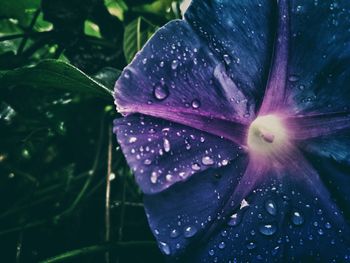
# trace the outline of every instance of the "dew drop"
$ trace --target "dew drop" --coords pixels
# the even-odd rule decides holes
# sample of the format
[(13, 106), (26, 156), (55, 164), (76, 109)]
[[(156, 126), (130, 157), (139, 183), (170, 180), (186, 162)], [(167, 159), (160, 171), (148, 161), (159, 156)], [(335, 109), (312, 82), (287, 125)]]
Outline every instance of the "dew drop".
[(250, 242), (247, 244), (247, 248), (250, 250), (254, 249), (256, 246), (257, 245), (253, 242)]
[(197, 232), (197, 229), (195, 227), (189, 226), (185, 228), (184, 231), (184, 235), (186, 238), (190, 238), (194, 236)]
[(210, 256), (213, 256), (215, 253), (213, 249), (210, 249), (208, 252)]
[(319, 228), (321, 229), (318, 229), (318, 233), (319, 235), (323, 235), (324, 233), (323, 229)]
[(196, 171), (200, 170), (201, 168), (199, 164), (197, 163), (193, 163), (191, 166), (192, 169)]
[(127, 68), (124, 72), (124, 76), (126, 79), (130, 79), (130, 72)]
[(264, 235), (269, 236), (273, 235), (276, 232), (277, 228), (275, 225), (271, 224), (265, 224), (259, 227), (259, 232)]
[(273, 256), (277, 255), (277, 254), (279, 250), (279, 246), (276, 246), (271, 252), (271, 253)]
[(241, 222), (241, 218), (242, 219), (240, 214), (236, 213), (230, 216), (230, 220), (228, 221), (228, 225), (231, 226), (236, 226)]
[(170, 255), (171, 251), (170, 252), (170, 248), (168, 244), (164, 242), (159, 242), (159, 247), (164, 254), (166, 255)]
[(220, 242), (218, 246), (220, 249), (224, 249), (225, 248), (225, 244), (222, 240), (222, 242)]
[(177, 60), (173, 60), (171, 64), (171, 68), (174, 70), (176, 70), (178, 66), (178, 64), (179, 64)]
[(227, 65), (230, 65), (231, 64), (231, 60), (229, 55), (228, 54), (224, 54), (223, 57), (224, 60)]
[(170, 174), (167, 174), (166, 176), (166, 180), (169, 182), (171, 182), (173, 178), (174, 177)]
[(169, 140), (165, 138), (163, 141), (163, 145), (164, 149), (165, 152), (169, 152), (171, 149), (170, 141)]
[(145, 159), (144, 162), (145, 165), (149, 165), (153, 162), (149, 159)]
[(129, 143), (133, 143), (137, 141), (137, 138), (135, 137), (130, 137), (129, 139)]
[(208, 165), (212, 165), (214, 164), (214, 160), (210, 157), (208, 156), (204, 156), (202, 159), (202, 163), (205, 165), (210, 166)]
[(170, 237), (173, 238), (175, 238), (179, 236), (179, 234), (178, 230), (174, 229), (170, 232)]
[(332, 228), (331, 227), (331, 224), (328, 222), (325, 223), (325, 228), (328, 229)]
[(265, 208), (267, 212), (271, 215), (273, 215), (273, 216), (277, 214), (277, 208), (276, 203), (272, 200), (267, 200), (265, 203)]
[(169, 95), (169, 91), (167, 87), (168, 86), (160, 85), (162, 84), (158, 84), (154, 86), (153, 94), (156, 99), (162, 101), (160, 100), (165, 100)]
[(301, 225), (304, 221), (304, 220), (300, 212), (296, 211), (294, 211), (292, 215), (292, 221), (294, 225)]
[(291, 82), (295, 82), (299, 80), (299, 76), (295, 75), (290, 75), (288, 78), (289, 81)]
[(192, 108), (194, 109), (198, 109), (201, 105), (200, 101), (196, 99), (194, 99), (191, 103)]
[(158, 178), (158, 176), (156, 172), (152, 172), (150, 179), (153, 184), (155, 184), (157, 182)]

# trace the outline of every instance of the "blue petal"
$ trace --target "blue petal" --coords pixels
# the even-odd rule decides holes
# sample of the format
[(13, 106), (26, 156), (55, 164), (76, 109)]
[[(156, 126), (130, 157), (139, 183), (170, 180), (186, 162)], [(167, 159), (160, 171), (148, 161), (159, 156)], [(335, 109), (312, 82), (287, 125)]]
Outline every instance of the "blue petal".
[(341, 163), (346, 163), (350, 166), (350, 134), (349, 130), (345, 130), (345, 131), (330, 135), (312, 139), (307, 140), (302, 143), (302, 146), (305, 151), (312, 153), (321, 157), (325, 157), (333, 159)]
[(318, 113), (342, 111), (349, 109), (350, 103), (350, 90), (347, 85), (350, 81), (350, 70), (349, 66), (350, 60), (350, 2), (346, 0), (335, 1), (331, 0), (313, 1), (293, 0), (292, 2), (290, 55), (289, 68), (289, 104), (293, 107), (295, 112), (320, 112)]
[(259, 101), (264, 93), (264, 87), (267, 80), (271, 57), (275, 29), (276, 3), (273, 1), (249, 0), (193, 0), (191, 5), (185, 14), (185, 18), (191, 25), (199, 36), (207, 43), (218, 59), (225, 63), (229, 75), (232, 79), (245, 93)]
[(150, 226), (164, 254), (171, 255), (173, 259), (189, 251), (189, 248), (198, 246), (202, 240), (202, 236), (206, 233), (209, 227), (218, 223), (220, 213), (220, 209), (225, 203), (235, 188), (246, 166), (246, 158), (242, 157), (237, 159), (227, 166), (219, 169), (210, 169), (194, 175), (185, 183), (180, 183), (160, 193), (153, 195), (145, 195), (144, 200), (146, 211)]
[(186, 262), (346, 262), (350, 260), (350, 245), (347, 234), (344, 230), (343, 226), (338, 224), (338, 217), (342, 215), (331, 213), (324, 205), (302, 181), (295, 180), (296, 174), (284, 174), (283, 179), (270, 173), (267, 180), (247, 199), (249, 205), (234, 213), (231, 219), (206, 242), (203, 242), (203, 246), (189, 254)]
[(159, 119), (135, 114), (115, 121), (115, 131), (118, 141), (121, 146), (128, 163), (134, 172), (137, 181), (144, 193), (153, 193), (161, 191), (167, 188), (177, 182), (186, 180), (193, 174), (211, 168), (215, 168), (227, 165), (232, 160), (236, 158), (242, 151), (239, 147), (227, 140), (182, 125)]
[(332, 197), (337, 205), (344, 213), (345, 218), (350, 222), (350, 193), (349, 189), (350, 181), (350, 163), (341, 163), (337, 160), (327, 157), (321, 158), (312, 154), (308, 156), (309, 161), (313, 163), (313, 165), (320, 175), (324, 183), (329, 190)]
[[(189, 24), (184, 21), (172, 21), (158, 31), (124, 71), (115, 86), (115, 96), (117, 108), (122, 114), (140, 113), (170, 120), (183, 124), (190, 125), (191, 116), (205, 116), (212, 119), (222, 119), (246, 123), (254, 114), (254, 101), (250, 100), (246, 96), (241, 88), (229, 78), (223, 61), (217, 58), (202, 39), (198, 37)], [(184, 123), (183, 114), (187, 114), (189, 123)]]

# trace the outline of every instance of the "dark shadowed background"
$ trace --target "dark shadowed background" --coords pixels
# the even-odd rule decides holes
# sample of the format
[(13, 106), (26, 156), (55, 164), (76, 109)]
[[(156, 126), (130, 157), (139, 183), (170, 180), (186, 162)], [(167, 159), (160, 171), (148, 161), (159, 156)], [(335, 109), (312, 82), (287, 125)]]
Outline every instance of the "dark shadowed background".
[[(111, 91), (120, 72), (141, 48), (154, 31), (172, 19), (181, 17), (180, 1), (166, 0), (0, 0), (0, 262), (162, 262), (162, 258), (148, 226), (142, 203), (142, 196), (111, 132), (113, 119), (118, 117), (114, 107)], [(110, 186), (110, 198), (106, 197), (106, 190)]]

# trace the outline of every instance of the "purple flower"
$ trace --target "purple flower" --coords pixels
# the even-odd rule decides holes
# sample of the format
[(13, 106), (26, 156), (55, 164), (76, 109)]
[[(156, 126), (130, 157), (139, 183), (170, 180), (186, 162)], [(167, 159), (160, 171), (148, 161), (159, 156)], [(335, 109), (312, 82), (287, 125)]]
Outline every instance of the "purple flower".
[(350, 217), (350, 87), (350, 1), (254, 0), (193, 0), (183, 20), (174, 21), (161, 28), (124, 71), (115, 88), (116, 109), (126, 117), (114, 121), (117, 138), (143, 192), (146, 211), (151, 228), (163, 253), (173, 260), (184, 262), (315, 262), (350, 262), (350, 247), (348, 225)]

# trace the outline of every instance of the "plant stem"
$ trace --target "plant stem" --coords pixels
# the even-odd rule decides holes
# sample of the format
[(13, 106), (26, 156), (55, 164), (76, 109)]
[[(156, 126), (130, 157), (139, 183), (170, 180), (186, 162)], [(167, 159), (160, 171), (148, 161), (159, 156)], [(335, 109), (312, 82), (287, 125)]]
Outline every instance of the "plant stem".
[[(35, 24), (41, 12), (41, 10), (39, 7), (35, 12), (30, 24), (27, 30), (28, 30), (28, 33), (32, 31)], [(28, 34), (26, 35), (25, 35), (20, 43), (20, 44), (17, 50), (17, 55), (20, 55), (23, 51), (26, 44), (29, 38)]]
[[(112, 128), (113, 127), (109, 126), (108, 147), (107, 154), (108, 158), (107, 159), (107, 167), (106, 184), (105, 205), (105, 242), (109, 242), (110, 240), (110, 193), (111, 183), (110, 179), (112, 162), (112, 144), (113, 146), (112, 137)], [(108, 251), (105, 255), (106, 262), (109, 263), (110, 261), (110, 255)]]

